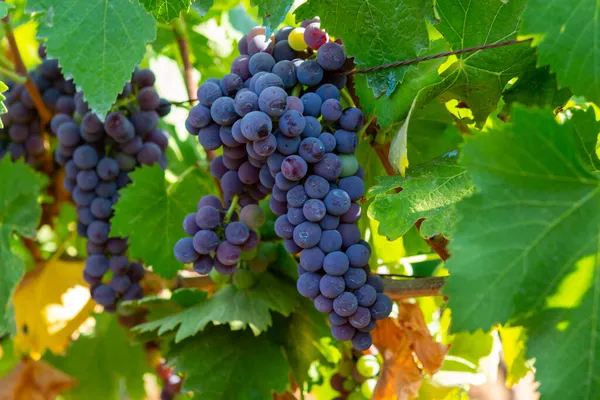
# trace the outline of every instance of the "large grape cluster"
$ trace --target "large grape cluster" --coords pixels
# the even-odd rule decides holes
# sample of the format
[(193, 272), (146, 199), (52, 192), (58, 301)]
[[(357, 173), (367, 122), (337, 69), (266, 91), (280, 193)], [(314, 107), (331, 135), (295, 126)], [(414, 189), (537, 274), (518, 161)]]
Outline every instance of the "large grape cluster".
[[(31, 96), (23, 84), (18, 84), (8, 81), (9, 89), (6, 96), (7, 113), (1, 116), (4, 127), (0, 131), (0, 159), (8, 152), (13, 160), (24, 158), (28, 164), (35, 165), (46, 150), (42, 134), (46, 129), (41, 123), (40, 117)], [(73, 97), (75, 93), (75, 86), (72, 80), (65, 80), (59, 67), (57, 60), (45, 60), (45, 51), (42, 45), (39, 50), (40, 55), (43, 59), (42, 63), (34, 70), (30, 72), (31, 78), (41, 95), (45, 105), (51, 112), (72, 113), (75, 107)]]
[[(317, 19), (303, 22), (301, 28), (284, 27), (269, 38), (264, 27), (253, 28), (237, 45), (241, 54), (233, 62), (230, 73), (219, 80), (211, 78), (199, 87), (197, 95), (199, 103), (191, 109), (186, 124), (188, 130), (206, 150), (213, 151), (223, 148), (223, 153), (211, 161), (212, 176), (220, 180), (226, 204), (238, 197), (242, 205), (253, 204), (271, 194), (269, 206), (278, 217), (274, 230), (284, 241), (285, 248), (291, 253), (300, 254), (297, 287), (300, 294), (313, 300), (317, 310), (329, 314), (333, 336), (341, 341), (351, 340), (355, 348), (365, 350), (373, 343), (369, 332), (374, 329), (376, 320), (386, 318), (391, 312), (392, 302), (383, 292), (383, 281), (369, 269), (370, 247), (362, 238), (357, 223), (361, 215), (360, 200), (364, 194), (363, 172), (354, 155), (358, 141), (357, 132), (363, 124), (363, 114), (357, 107), (342, 108), (341, 92), (347, 82), (342, 72), (352, 66), (341, 43), (331, 41)], [(194, 244), (195, 237), (178, 242), (175, 253), (182, 262), (197, 262), (199, 255), (209, 250)], [(180, 256), (186, 248), (191, 254), (187, 260)], [(191, 235), (195, 228), (185, 231)], [(194, 221), (200, 224), (197, 213)]]
[[(159, 119), (170, 111), (170, 104), (159, 97), (154, 89), (155, 75), (149, 70), (141, 69), (134, 72), (132, 82), (126, 84), (112, 112), (108, 114), (104, 122), (88, 108), (80, 92), (72, 98), (73, 107), (56, 114), (51, 121), (51, 127), (58, 139), (56, 158), (59, 163), (65, 166), (64, 186), (71, 194), (76, 205), (78, 218), (77, 229), (79, 235), (88, 239), (87, 246), (88, 257), (84, 271), (84, 278), (91, 287), (92, 298), (108, 311), (114, 311), (119, 299), (130, 300), (142, 297), (142, 289), (139, 283), (145, 274), (142, 264), (130, 261), (126, 254), (128, 247), (126, 238), (109, 237), (114, 204), (118, 201), (118, 191), (130, 182), (129, 173), (138, 166), (158, 163), (164, 167), (166, 162), (164, 153), (168, 143), (168, 135), (158, 127)], [(111, 271), (110, 280), (106, 275)]]

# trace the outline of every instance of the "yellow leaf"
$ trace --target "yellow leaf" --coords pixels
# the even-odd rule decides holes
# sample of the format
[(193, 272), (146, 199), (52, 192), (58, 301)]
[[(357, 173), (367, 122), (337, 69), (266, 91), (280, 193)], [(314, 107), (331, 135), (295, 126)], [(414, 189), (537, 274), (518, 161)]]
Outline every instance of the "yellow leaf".
[(88, 286), (83, 279), (82, 274), (84, 266), (82, 262), (74, 262), (54, 261), (42, 264), (27, 273), (20, 283), (13, 297), (17, 330), (14, 342), (17, 349), (23, 352), (28, 352), (32, 358), (39, 359), (44, 353), (48, 349), (55, 353), (63, 353), (70, 341), (71, 336), (89, 316), (94, 304), (90, 297)]
[(16, 366), (14, 370), (4, 377), (0, 379), (0, 400), (50, 400), (55, 398), (59, 394), (74, 386), (76, 382), (75, 379), (56, 369), (44, 361), (36, 361), (26, 358)]

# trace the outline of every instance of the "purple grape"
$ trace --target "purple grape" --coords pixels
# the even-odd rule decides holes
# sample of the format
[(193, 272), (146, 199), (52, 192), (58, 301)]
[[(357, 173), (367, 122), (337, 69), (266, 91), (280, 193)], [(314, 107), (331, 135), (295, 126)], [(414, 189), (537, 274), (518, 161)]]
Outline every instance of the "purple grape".
[(239, 178), (237, 171), (229, 171), (222, 176), (221, 185), (224, 192), (234, 194), (239, 194), (243, 189), (243, 184)]
[[(322, 234), (321, 239), (318, 246), (326, 253), (338, 252), (342, 246), (342, 238), (340, 233), (334, 229), (329, 230), (324, 230)], [(346, 262), (347, 258), (336, 255), (336, 261), (340, 261), (343, 263), (337, 267), (343, 268), (343, 272), (340, 273), (340, 275), (344, 273), (347, 269)], [(332, 274), (336, 274), (332, 272)]]
[(314, 164), (313, 168), (313, 172), (329, 181), (334, 181), (338, 179), (341, 173), (342, 166), (341, 161), (335, 154), (331, 153), (326, 153), (320, 161)]
[(359, 306), (365, 307), (369, 307), (374, 304), (377, 294), (374, 287), (369, 284), (365, 284), (356, 290), (354, 293), (357, 299)]
[(344, 317), (348, 317), (355, 313), (358, 307), (358, 302), (355, 295), (349, 292), (344, 292), (334, 299), (334, 303), (333, 305), (335, 313), (339, 315)]
[(347, 272), (349, 268), (349, 264), (347, 256), (343, 252), (337, 251), (333, 251), (326, 255), (323, 262), (323, 267), (326, 272), (331, 275), (336, 276), (342, 276)]
[(329, 99), (334, 99), (338, 101), (340, 100), (340, 92), (338, 88), (334, 85), (330, 84), (322, 84), (316, 91), (316, 93), (322, 100), (324, 102)]
[(283, 174), (283, 172), (278, 172), (275, 177), (275, 181), (277, 186), (281, 189), (285, 191), (286, 191), (298, 185), (298, 181), (292, 181), (286, 178)]
[(99, 254), (95, 254), (88, 257), (85, 264), (84, 272), (92, 277), (96, 278), (100, 278), (108, 271), (109, 267), (109, 261), (107, 257)]
[(354, 224), (340, 224), (337, 229), (342, 236), (342, 249), (346, 249), (360, 241), (361, 237), (360, 229)]
[(289, 137), (295, 137), (301, 135), (305, 128), (306, 124), (305, 119), (300, 112), (293, 110), (287, 110), (281, 117), (279, 121), (279, 128), (283, 134)]
[(384, 283), (382, 278), (378, 275), (369, 275), (367, 279), (367, 284), (373, 287), (376, 291), (376, 293), (383, 293), (384, 289)]
[(212, 82), (204, 82), (199, 88), (197, 92), (197, 98), (199, 103), (207, 107), (211, 107), (215, 101), (223, 95), (219, 85)]
[(335, 216), (339, 216), (342, 215), (348, 211), (351, 205), (351, 201), (349, 196), (344, 190), (338, 189), (333, 189), (325, 196), (324, 201), (328, 213)]
[(213, 195), (206, 195), (201, 198), (198, 203), (197, 207), (198, 209), (202, 207), (207, 206), (213, 207), (217, 209), (221, 209), (223, 206), (220, 199), (217, 197)]
[(243, 80), (247, 80), (251, 75), (249, 68), (249, 63), (250, 57), (246, 55), (242, 54), (233, 60), (231, 68), (231, 72), (240, 76)]
[[(107, 115), (104, 125), (104, 128), (107, 134), (111, 137), (118, 143), (124, 143), (132, 139), (135, 135), (135, 127), (122, 113), (118, 112), (112, 112)], [(60, 127), (62, 128), (65, 124)]]
[(320, 239), (321, 235), (321, 229), (319, 225), (315, 223), (311, 222), (304, 222), (294, 227), (293, 237), (294, 241), (299, 247), (304, 248), (308, 248), (313, 247), (317, 245)]
[(233, 244), (228, 241), (224, 241), (219, 244), (217, 249), (216, 256), (217, 260), (224, 265), (228, 266), (232, 266), (238, 263), (241, 255), (241, 249), (237, 246)]
[(155, 75), (151, 70), (147, 69), (137, 69), (133, 75), (133, 82), (141, 88), (149, 87), (154, 86), (155, 82)]
[(266, 157), (274, 153), (277, 148), (278, 143), (277, 139), (273, 134), (269, 134), (264, 138), (260, 140), (253, 143), (253, 148), (255, 152), (261, 156)]
[(199, 208), (196, 214), (196, 224), (202, 229), (214, 229), (221, 223), (220, 215), (219, 211), (215, 207), (209, 206), (203, 206)]
[(271, 118), (266, 114), (262, 112), (258, 111), (252, 111), (243, 117), (241, 124), (241, 131), (244, 137), (249, 140), (254, 141), (259, 140), (267, 136), (272, 130), (272, 125)]
[(315, 86), (319, 84), (323, 78), (324, 74), (323, 68), (319, 64), (316, 60), (305, 60), (297, 69), (297, 77), (299, 82), (304, 85), (309, 86)]
[(302, 140), (299, 147), (299, 154), (306, 162), (311, 163), (315, 163), (321, 160), (325, 153), (325, 148), (323, 144), (319, 139), (313, 137), (309, 137)]
[(95, 171), (91, 170), (85, 171), (80, 171), (77, 176), (76, 180), (79, 187), (84, 190), (94, 190), (98, 184), (99, 180), (98, 176)]
[(103, 221), (94, 221), (88, 225), (87, 232), (87, 236), (89, 240), (96, 244), (101, 244), (107, 242), (110, 231), (110, 225)]
[(358, 331), (351, 340), (354, 348), (360, 351), (365, 351), (369, 349), (371, 347), (372, 343), (372, 336), (368, 333)]
[[(296, 55), (295, 51), (290, 47), (287, 40), (278, 40), (275, 44), (273, 52), (273, 56), (276, 62), (281, 62), (287, 60), (293, 60)], [(295, 70), (294, 73), (295, 75)]]
[(371, 317), (375, 320), (379, 320), (387, 318), (391, 312), (393, 307), (393, 304), (391, 300), (386, 294), (377, 293), (375, 303), (370, 307)]
[(213, 266), (213, 260), (210, 256), (206, 255), (202, 255), (194, 262), (193, 267), (194, 271), (199, 274), (202, 275), (206, 275), (212, 270)]
[[(283, 135), (279, 135), (276, 137), (277, 143), (277, 151), (283, 155), (287, 156), (288, 155), (294, 155), (298, 150), (301, 142), (301, 138), (299, 136), (295, 137), (288, 137)], [(280, 171), (281, 165), (283, 162), (283, 158), (278, 167)]]
[(314, 300), (314, 305), (317, 310), (324, 313), (330, 313), (333, 309), (333, 301), (330, 299), (322, 295), (318, 295)]
[(231, 74), (227, 74), (221, 79), (220, 84), (221, 91), (227, 96), (232, 96), (236, 94), (243, 86), (243, 79), (238, 75), (234, 73), (229, 73)]
[(291, 110), (298, 111), (301, 115), (304, 111), (304, 106), (302, 102), (299, 97), (293, 96), (288, 96), (287, 101), (287, 106), (288, 110)]
[(160, 105), (160, 96), (156, 92), (153, 87), (143, 87), (139, 92), (137, 98), (140, 109), (145, 111), (149, 111), (156, 110)]
[(326, 132), (319, 135), (319, 140), (322, 142), (325, 147), (325, 151), (328, 152), (333, 152), (335, 149), (337, 145), (335, 138), (331, 133)]
[(367, 277), (365, 271), (361, 268), (349, 268), (344, 275), (344, 279), (346, 283), (346, 287), (350, 289), (357, 289), (361, 287), (366, 283)]
[(285, 89), (290, 89), (294, 87), (297, 83), (296, 72), (296, 68), (292, 62), (286, 59), (276, 63), (271, 72), (280, 77), (283, 83)]
[(211, 109), (201, 104), (198, 104), (191, 108), (187, 119), (190, 125), (196, 128), (202, 128), (210, 124), (212, 121), (210, 110)]
[(274, 226), (275, 233), (280, 237), (284, 239), (291, 239), (293, 236), (293, 231), (295, 226), (290, 223), (288, 219), (287, 215), (280, 215), (276, 220)]
[(239, 117), (235, 109), (234, 104), (234, 100), (229, 97), (220, 97), (214, 101), (210, 109), (212, 119), (218, 124), (226, 126), (232, 125)]
[(104, 198), (98, 197), (92, 201), (90, 206), (90, 210), (94, 217), (101, 219), (109, 219), (112, 214), (112, 202), (109, 200)]
[(350, 107), (343, 110), (342, 114), (339, 120), (340, 125), (344, 130), (351, 131), (356, 131), (362, 126), (363, 120), (363, 114), (361, 110), (355, 107)]
[(282, 163), (281, 172), (286, 179), (293, 181), (297, 181), (301, 179), (306, 175), (308, 167), (306, 162), (301, 157), (294, 155), (286, 157)]
[(303, 274), (298, 278), (297, 283), (297, 289), (300, 294), (305, 297), (313, 299), (320, 294), (319, 284), (321, 279), (320, 275), (313, 272), (308, 272)]
[[(326, 209), (325, 205), (321, 200), (315, 199), (309, 199), (304, 203), (303, 208), (303, 213), (305, 217), (308, 221), (314, 222), (318, 222), (323, 219), (326, 213)], [(303, 192), (305, 187), (299, 186), (297, 187), (302, 187)]]
[(244, 117), (249, 113), (253, 111), (258, 111), (259, 109), (258, 101), (259, 97), (253, 92), (249, 90), (242, 90), (237, 93), (235, 97), (234, 105), (235, 110), (240, 117)]
[(344, 49), (341, 45), (334, 42), (329, 42), (322, 45), (317, 54), (317, 64), (325, 70), (333, 71), (341, 69), (344, 64), (346, 60), (346, 54)]
[(241, 245), (246, 242), (249, 237), (249, 229), (244, 223), (240, 222), (231, 222), (225, 230), (225, 236), (227, 240), (231, 243), (235, 245)]
[(206, 255), (211, 253), (215, 251), (219, 245), (220, 241), (217, 235), (214, 231), (210, 230), (200, 230), (193, 236), (193, 247), (196, 252), (202, 255)]
[(348, 321), (349, 320), (345, 317), (342, 317), (338, 315), (334, 312), (331, 312), (329, 315), (329, 322), (330, 322), (332, 326), (339, 326), (347, 323)]
[(116, 160), (112, 158), (102, 158), (98, 163), (96, 167), (96, 171), (99, 177), (107, 181), (111, 180), (116, 179), (119, 173), (119, 166)]
[(345, 285), (343, 277), (326, 274), (321, 278), (320, 282), (319, 287), (321, 294), (327, 298), (332, 299), (336, 298), (343, 293), (345, 289)]
[(116, 300), (116, 295), (114, 291), (111, 287), (107, 285), (101, 284), (93, 291), (92, 296), (95, 302), (105, 307), (110, 306), (114, 304)]
[(353, 132), (342, 130), (337, 130), (334, 135), (336, 142), (336, 151), (340, 153), (353, 154), (356, 150), (358, 144), (358, 140), (357, 135)]
[(269, 54), (264, 52), (260, 52), (255, 54), (250, 57), (249, 62), (249, 70), (252, 75), (255, 75), (259, 72), (271, 72), (276, 63), (274, 58)]
[(302, 207), (305, 203), (307, 199), (307, 196), (303, 186), (299, 185), (292, 188), (287, 192), (286, 197), (287, 204), (291, 207)]
[(300, 97), (304, 107), (304, 115), (311, 116), (317, 118), (320, 116), (322, 101), (320, 97), (315, 93), (309, 92)]
[[(254, 87), (254, 91), (259, 97), (259, 103), (260, 101), (260, 94), (268, 88), (275, 87), (279, 88), (283, 90), (284, 86), (282, 79), (278, 76), (272, 73), (265, 73), (260, 76), (257, 75), (256, 79), (253, 86)], [(284, 104), (287, 105), (287, 100)]]
[(315, 175), (309, 175), (304, 184), (304, 188), (308, 196), (313, 199), (324, 199), (328, 192), (329, 192), (330, 186), (329, 182), (323, 178), (319, 176)]
[(154, 143), (150, 142), (145, 142), (137, 155), (137, 160), (140, 164), (145, 165), (152, 165), (159, 162), (161, 160), (162, 152), (159, 146)]
[(183, 229), (185, 233), (191, 236), (195, 235), (200, 229), (196, 223), (195, 219), (196, 217), (196, 213), (191, 213), (187, 215), (186, 216), (183, 221)]
[(342, 113), (342, 108), (341, 104), (339, 100), (333, 99), (328, 99), (323, 102), (321, 109), (321, 113), (324, 121), (337, 121), (341, 117)]
[[(346, 322), (345, 324), (341, 325), (333, 325), (331, 328), (332, 336), (336, 339), (342, 341), (347, 341), (352, 339), (356, 333), (356, 329)], [(335, 305), (335, 299), (334, 302)]]
[(352, 267), (363, 267), (367, 265), (370, 257), (370, 252), (368, 248), (360, 244), (356, 244), (351, 246), (346, 250), (346, 254)]
[(117, 293), (123, 293), (128, 289), (131, 284), (131, 281), (129, 277), (125, 275), (114, 275), (111, 280), (109, 284), (112, 289)]
[(311, 248), (302, 250), (300, 254), (300, 265), (307, 271), (316, 272), (322, 268), (323, 262), (325, 255), (321, 249), (317, 247), (313, 247)]
[(324, 218), (320, 221), (319, 220), (319, 224), (323, 230), (332, 230), (336, 229), (339, 225), (339, 217), (334, 216), (327, 214), (326, 214)]

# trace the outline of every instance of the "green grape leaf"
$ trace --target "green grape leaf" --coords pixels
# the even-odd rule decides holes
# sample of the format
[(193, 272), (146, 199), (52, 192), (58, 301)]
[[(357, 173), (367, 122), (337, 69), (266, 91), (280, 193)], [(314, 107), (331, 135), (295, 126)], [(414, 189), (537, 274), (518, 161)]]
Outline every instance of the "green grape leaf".
[(512, 386), (517, 383), (531, 371), (531, 366), (526, 357), (527, 348), (526, 344), (527, 336), (525, 330), (521, 327), (513, 327), (501, 326), (497, 328), (502, 344), (502, 352), (506, 368), (506, 376), (507, 384)]
[[(330, 34), (343, 39), (348, 55), (354, 57), (358, 68), (362, 68), (415, 58), (425, 51), (429, 44), (426, 22), (426, 18), (431, 16), (433, 10), (429, 2), (418, 0), (375, 0), (367, 2), (342, 2), (335, 0), (310, 0), (295, 10), (296, 20), (308, 19), (317, 16), (321, 17), (321, 26)], [(367, 77), (368, 85), (372, 90), (371, 96), (378, 97), (383, 94), (391, 94), (399, 83), (403, 81), (408, 67), (387, 69), (380, 72), (369, 73)]]
[(215, 400), (228, 400), (232, 399), (249, 400), (272, 398), (272, 391), (282, 393), (288, 385), (290, 368), (279, 345), (269, 340), (266, 335), (254, 336), (248, 331), (232, 331), (223, 326), (213, 327), (171, 347), (167, 356), (168, 362), (175, 367), (176, 372), (186, 373), (183, 391), (193, 391), (197, 397)]
[(66, 355), (62, 356), (47, 353), (46, 360), (66, 373), (77, 379), (78, 385), (63, 395), (67, 400), (73, 399), (100, 400), (117, 400), (126, 397), (132, 399), (146, 399), (143, 374), (151, 372), (146, 361), (146, 355), (142, 345), (131, 343), (124, 329), (120, 326), (117, 317), (109, 314), (98, 314), (93, 335), (87, 336), (83, 335), (71, 344)]
[[(356, 93), (360, 99), (360, 105), (366, 116), (376, 116), (378, 125), (384, 130), (388, 130), (396, 123), (406, 118), (415, 98), (420, 90), (431, 85), (438, 83), (442, 80), (438, 74), (438, 68), (444, 63), (445, 59), (438, 59), (434, 60), (426, 61), (408, 67), (402, 83), (402, 90), (394, 91), (389, 97), (383, 96), (375, 99), (368, 85), (369, 82), (363, 74), (354, 75), (354, 85)], [(430, 43), (429, 51), (425, 55), (435, 54), (449, 50), (446, 40), (437, 40)]]
[[(600, 171), (600, 164), (599, 160), (600, 156), (600, 124), (596, 122), (596, 116), (594, 110), (590, 107), (586, 112), (580, 111), (575, 111), (572, 120), (577, 143), (580, 155), (586, 164), (594, 171)], [(590, 126), (596, 126), (598, 129), (589, 129)]]
[[(457, 60), (445, 73), (448, 85), (444, 89), (444, 97), (458, 99), (464, 101), (472, 111), (478, 126), (482, 126), (490, 113), (495, 110), (504, 88), (510, 79), (519, 75), (535, 60), (535, 53), (527, 42), (493, 49), (489, 49), (467, 54), (459, 55)], [(453, 50), (461, 49), (499, 42), (515, 38), (521, 16), (527, 0), (513, 0), (509, 2), (494, 0), (486, 0), (473, 2), (462, 0), (438, 0), (436, 6), (441, 21), (436, 27), (452, 45)]]
[(214, 4), (214, 0), (197, 0), (192, 2), (192, 9), (196, 11), (200, 17), (204, 17), (208, 12)]
[[(4, 83), (0, 81), (0, 115), (4, 114), (8, 111), (4, 103), (4, 101), (6, 98), (2, 93), (9, 89), (8, 88)], [(0, 128), (3, 128), (3, 123), (1, 117), (0, 120)], [(1, 4), (7, 4), (5, 3), (0, 3)]]
[(451, 357), (445, 359), (441, 369), (447, 371), (476, 372), (478, 368), (481, 358), (489, 356), (493, 348), (493, 338), (490, 332), (484, 332), (480, 330), (474, 332), (461, 332), (451, 335), (449, 342), (451, 346), (448, 353)]
[(188, 12), (191, 4), (191, 0), (139, 0), (139, 1), (147, 12), (152, 13), (159, 22), (167, 24), (173, 20), (180, 17), (181, 12)]
[[(461, 219), (450, 248), (452, 256), (445, 265), (452, 274), (444, 289), (452, 309), (452, 326), (456, 331), (482, 329), (487, 330), (496, 323), (504, 323), (533, 310), (540, 310), (573, 269), (581, 258), (598, 252), (600, 237), (600, 180), (590, 172), (580, 156), (573, 121), (566, 121), (564, 125), (557, 125), (551, 110), (528, 110), (516, 105), (513, 110), (512, 123), (493, 128), (468, 140), (462, 150), (461, 164), (467, 169), (477, 189), (476, 194), (460, 202), (457, 207)], [(589, 121), (586, 126), (579, 124), (578, 130), (589, 130), (596, 133), (600, 130), (598, 121)], [(595, 316), (596, 312), (589, 309), (589, 313)]]
[(28, 0), (26, 11), (45, 13), (38, 28), (38, 37), (47, 39), (45, 44), (49, 58), (57, 58), (64, 74), (73, 78), (77, 87), (85, 93), (85, 99), (93, 111), (103, 118), (109, 111), (118, 94), (122, 91), (124, 84), (130, 80), (135, 66), (141, 62), (146, 50), (146, 44), (154, 40), (156, 33), (156, 23), (153, 17), (145, 13), (144, 9), (137, 4), (127, 0), (75, 0), (67, 2), (56, 0)]
[(567, 88), (558, 89), (556, 79), (556, 75), (551, 73), (549, 67), (536, 68), (533, 64), (519, 78), (516, 83), (504, 92), (503, 97), (505, 104), (501, 114), (509, 115), (513, 103), (517, 102), (528, 106), (549, 107), (555, 108), (564, 105), (571, 96), (571, 91)]
[[(379, 177), (380, 183), (369, 191), (368, 198), (375, 198), (368, 210), (369, 217), (379, 221), (379, 233), (386, 236), (390, 240), (394, 240), (402, 236), (420, 219), (425, 219), (421, 225), (420, 232), (423, 237), (430, 237), (437, 233), (442, 233), (446, 236), (451, 236), (454, 231), (457, 220), (456, 203), (472, 193), (473, 186), (466, 168), (457, 164), (458, 153), (455, 151), (409, 170), (406, 179), (399, 176)], [(401, 186), (402, 191), (398, 193), (388, 193)]]
[(209, 293), (199, 290), (190, 288), (176, 289), (172, 294), (170, 298), (165, 298), (161, 296), (147, 296), (138, 300), (124, 301), (119, 303), (119, 307), (127, 313), (135, 310), (140, 307), (145, 309), (149, 312), (145, 316), (145, 321), (153, 321), (167, 317), (180, 312), (186, 308), (188, 308), (207, 300)]
[(560, 86), (569, 86), (575, 94), (584, 96), (589, 100), (600, 104), (600, 81), (598, 74), (600, 67), (600, 42), (598, 38), (598, 26), (600, 19), (598, 12), (598, 3), (594, 0), (574, 0), (566, 2), (558, 0), (529, 0), (524, 13), (520, 33), (527, 35), (536, 35), (540, 40), (537, 46), (539, 53), (539, 65), (550, 65), (552, 71), (557, 74)]
[[(0, 18), (3, 18), (7, 16), (8, 14), (8, 7), (7, 3), (3, 2), (1, 2), (0, 5)], [(2, 127), (0, 121), (0, 128)]]
[(282, 23), (291, 7), (293, 3), (293, 0), (252, 0), (252, 4), (258, 7), (258, 18), (262, 20), (262, 24), (267, 28), (267, 36)]
[(24, 237), (34, 237), (36, 228), (41, 217), (41, 208), (37, 201), (42, 185), (40, 177), (36, 172), (22, 161), (11, 162), (10, 157), (3, 157), (0, 162), (0, 219), (0, 289), (0, 333), (12, 330), (13, 316), (10, 301), (13, 293), (24, 272), (24, 260), (11, 250), (10, 242), (11, 236), (15, 233)]
[(241, 290), (231, 285), (226, 286), (206, 301), (178, 313), (150, 322), (139, 325), (133, 329), (140, 332), (149, 332), (157, 330), (160, 335), (177, 328), (175, 341), (179, 342), (205, 329), (209, 323), (223, 324), (230, 323), (249, 325), (252, 330), (257, 334), (267, 329), (272, 323), (271, 311), (277, 312), (287, 317), (297, 305), (299, 298), (292, 284), (287, 281), (280, 280), (268, 273), (264, 273), (258, 279), (257, 285), (248, 290)]
[(286, 318), (279, 317), (272, 329), (268, 331), (272, 341), (281, 345), (291, 369), (295, 382), (301, 385), (309, 379), (308, 372), (312, 363), (316, 361), (325, 361), (322, 351), (323, 344), (321, 344), (322, 339), (332, 341), (330, 330), (326, 322), (326, 316), (314, 309), (313, 303), (306, 299), (302, 299), (302, 303), (296, 312), (292, 313), (290, 317)]
[[(182, 228), (182, 221), (187, 214), (196, 211), (198, 199), (204, 194), (209, 193), (211, 183), (204, 173), (196, 169), (190, 169), (187, 173), (181, 174), (176, 182), (170, 184), (166, 181), (164, 172), (159, 165), (141, 167), (130, 174), (133, 183), (120, 191), (121, 198), (114, 208), (116, 213), (112, 219), (111, 236), (129, 237), (130, 250), (133, 257), (141, 259), (148, 265), (153, 266), (153, 271), (165, 278), (170, 279), (183, 267), (173, 256), (173, 248), (176, 242), (186, 235)], [(155, 242), (160, 237), (160, 245), (148, 245)]]

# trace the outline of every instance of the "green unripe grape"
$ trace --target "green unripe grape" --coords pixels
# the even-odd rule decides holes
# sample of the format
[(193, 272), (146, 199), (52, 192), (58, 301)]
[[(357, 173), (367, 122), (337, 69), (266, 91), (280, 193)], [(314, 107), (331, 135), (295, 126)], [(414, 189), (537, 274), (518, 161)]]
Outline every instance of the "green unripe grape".
[(209, 276), (213, 282), (218, 283), (227, 283), (229, 280), (229, 275), (224, 275), (219, 273), (214, 269), (213, 269), (209, 272)]
[(357, 160), (355, 156), (351, 154), (342, 154), (338, 156), (341, 162), (342, 167), (341, 172), (341, 177), (345, 177), (354, 175), (358, 170), (359, 165)]
[(353, 391), (355, 392), (351, 392), (346, 399), (347, 400), (365, 400), (365, 398), (360, 391)]
[(340, 363), (338, 371), (341, 376), (347, 377), (351, 376), (354, 365), (354, 364), (352, 360), (346, 360), (341, 363)]
[(262, 273), (266, 271), (268, 266), (268, 263), (262, 260), (259, 260), (255, 258), (256, 259), (250, 260), (247, 263), (251, 270), (256, 273)]
[(252, 250), (247, 252), (242, 252), (241, 255), (241, 260), (253, 260), (256, 256), (258, 251), (258, 247), (256, 247)]
[(346, 379), (343, 384), (343, 389), (348, 392), (353, 391), (356, 387), (356, 383), (353, 379), (349, 378), (350, 379)]
[(359, 373), (365, 377), (371, 377), (375, 376), (379, 373), (380, 369), (380, 365), (375, 355), (364, 355), (358, 359), (356, 366)]
[(247, 289), (253, 286), (255, 282), (255, 278), (253, 272), (247, 269), (237, 269), (233, 275), (233, 282), (234, 286), (241, 290)]
[(363, 396), (369, 399), (373, 397), (374, 390), (377, 383), (377, 379), (371, 378), (362, 383), (362, 384), (360, 389)]

